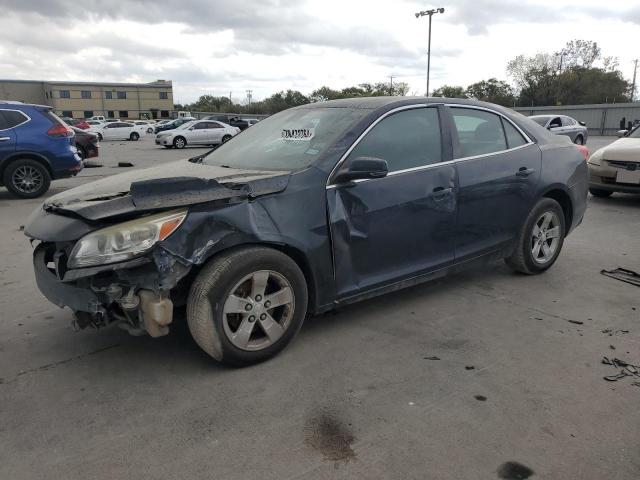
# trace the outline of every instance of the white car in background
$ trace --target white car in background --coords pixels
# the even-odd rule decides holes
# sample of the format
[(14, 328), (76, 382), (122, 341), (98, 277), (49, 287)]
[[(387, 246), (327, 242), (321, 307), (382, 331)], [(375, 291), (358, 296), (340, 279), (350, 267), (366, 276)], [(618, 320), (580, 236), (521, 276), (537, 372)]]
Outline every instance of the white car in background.
[(240, 132), (239, 128), (228, 125), (222, 122), (211, 120), (196, 120), (184, 124), (175, 129), (162, 131), (157, 134), (154, 142), (167, 148), (183, 148), (188, 145), (217, 145), (227, 141)]
[(126, 140), (137, 141), (142, 136), (146, 134), (146, 130), (141, 131), (139, 126), (132, 122), (123, 122), (117, 121), (115, 122), (107, 123), (97, 135), (99, 140)]
[(153, 133), (154, 131), (154, 127), (151, 122), (144, 120), (137, 120), (133, 122), (134, 124), (140, 127), (140, 130), (146, 133)]
[(85, 121), (87, 122), (85, 123), (89, 124), (89, 128), (85, 131), (87, 131), (96, 135), (101, 134), (103, 127), (107, 124), (103, 121), (97, 120), (92, 120), (90, 119)]

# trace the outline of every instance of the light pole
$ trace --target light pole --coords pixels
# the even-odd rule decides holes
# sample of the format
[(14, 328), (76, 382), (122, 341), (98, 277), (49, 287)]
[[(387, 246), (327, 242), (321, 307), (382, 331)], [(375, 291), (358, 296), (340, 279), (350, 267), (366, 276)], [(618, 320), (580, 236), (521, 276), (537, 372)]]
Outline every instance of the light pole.
[(429, 16), (428, 45), (428, 54), (427, 77), (427, 88), (426, 95), (428, 98), (429, 94), (430, 64), (431, 42), (431, 32), (432, 16), (437, 13), (444, 13), (445, 9), (443, 8), (439, 8), (435, 9), (427, 10), (415, 13), (415, 17), (419, 18), (423, 16)]

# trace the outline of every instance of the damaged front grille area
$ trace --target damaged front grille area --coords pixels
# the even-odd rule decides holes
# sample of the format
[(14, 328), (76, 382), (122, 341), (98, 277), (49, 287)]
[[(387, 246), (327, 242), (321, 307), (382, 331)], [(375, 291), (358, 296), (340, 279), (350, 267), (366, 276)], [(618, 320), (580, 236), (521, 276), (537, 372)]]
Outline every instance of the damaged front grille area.
[(116, 325), (135, 335), (148, 334), (155, 337), (168, 334), (168, 325), (173, 321), (173, 294), (182, 297), (176, 289), (181, 280), (189, 273), (191, 267), (183, 264), (161, 249), (153, 250), (145, 256), (126, 262), (98, 267), (68, 270), (67, 261), (72, 243), (43, 243), (38, 244), (34, 253), (34, 266), (38, 287), (49, 300), (61, 307), (68, 307), (75, 313), (74, 326), (78, 329), (90, 327), (99, 328)]

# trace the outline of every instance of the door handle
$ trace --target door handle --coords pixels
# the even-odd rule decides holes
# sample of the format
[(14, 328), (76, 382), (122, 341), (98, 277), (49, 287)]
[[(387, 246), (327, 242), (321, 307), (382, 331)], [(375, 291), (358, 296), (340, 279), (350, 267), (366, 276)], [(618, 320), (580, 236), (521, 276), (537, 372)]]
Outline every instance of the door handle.
[(430, 196), (436, 200), (439, 200), (448, 196), (454, 191), (451, 187), (446, 188), (444, 187), (438, 187), (434, 188)]
[(0, 137), (0, 141), (7, 141), (11, 139), (10, 137)]
[(526, 167), (520, 167), (520, 168), (517, 173), (516, 171), (516, 176), (522, 177), (526, 177), (530, 175), (536, 171), (534, 169), (530, 169)]

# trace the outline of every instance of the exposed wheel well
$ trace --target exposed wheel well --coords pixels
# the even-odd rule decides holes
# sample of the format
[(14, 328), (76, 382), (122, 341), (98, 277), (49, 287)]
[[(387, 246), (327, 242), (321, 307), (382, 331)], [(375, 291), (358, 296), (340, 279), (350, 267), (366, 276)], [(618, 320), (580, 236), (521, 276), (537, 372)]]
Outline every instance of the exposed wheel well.
[[(296, 263), (303, 273), (307, 284), (308, 296), (308, 311), (313, 312), (316, 307), (316, 298), (315, 283), (312, 276), (310, 266), (304, 254), (300, 251), (288, 245), (265, 243), (247, 243), (240, 244), (218, 252), (208, 258), (202, 263), (194, 266), (187, 276), (181, 280), (177, 288), (182, 292), (176, 292), (180, 298), (188, 293), (188, 289), (200, 270), (215, 257), (235, 250), (259, 246), (272, 248), (281, 252), (290, 257)], [(178, 299), (177, 304), (183, 303)]]
[(544, 194), (544, 197), (553, 199), (559, 203), (563, 211), (565, 219), (565, 231), (568, 232), (571, 227), (572, 222), (573, 218), (573, 207), (569, 195), (564, 191), (559, 189), (555, 189), (548, 192)]
[(0, 167), (0, 180), (4, 175), (4, 173), (7, 167), (16, 160), (25, 159), (30, 159), (38, 162), (42, 164), (47, 170), (51, 178), (53, 178), (53, 173), (49, 164), (46, 160), (39, 156), (34, 154), (28, 153), (18, 153), (9, 158), (4, 161)]

